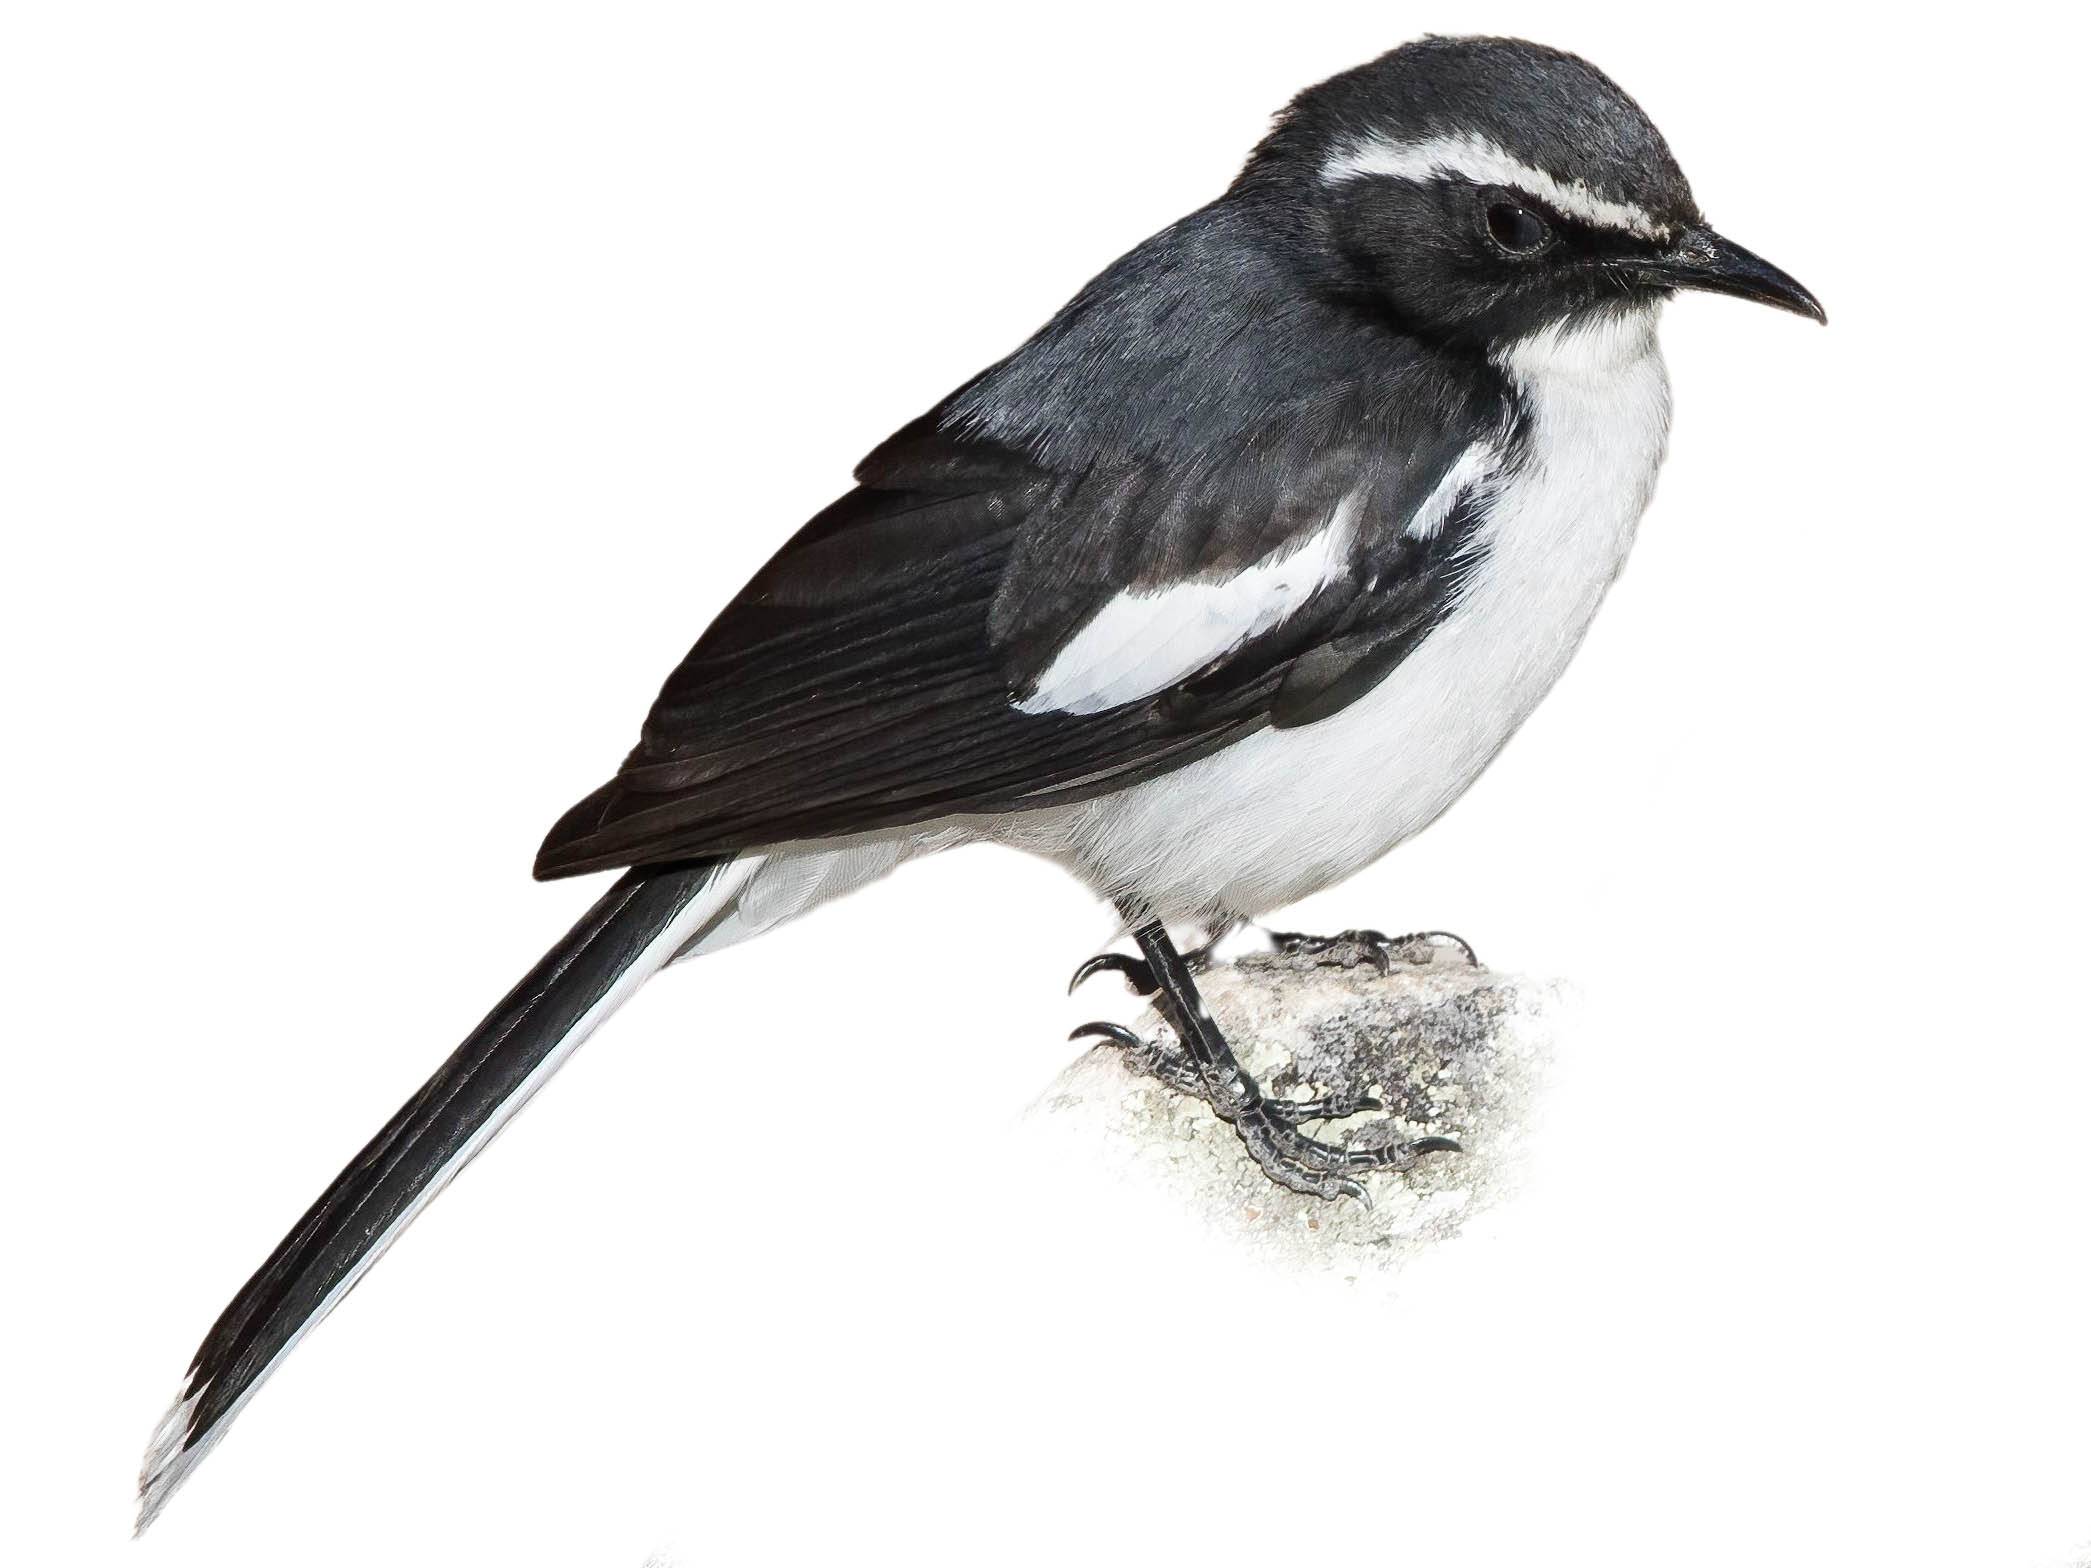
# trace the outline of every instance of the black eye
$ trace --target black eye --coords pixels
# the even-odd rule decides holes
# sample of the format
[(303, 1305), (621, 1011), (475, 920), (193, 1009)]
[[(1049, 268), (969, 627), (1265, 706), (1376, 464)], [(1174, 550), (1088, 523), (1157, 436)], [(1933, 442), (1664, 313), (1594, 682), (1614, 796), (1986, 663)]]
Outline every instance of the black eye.
[(1499, 200), (1489, 204), (1486, 211), (1486, 221), (1491, 238), (1508, 253), (1520, 256), (1531, 255), (1543, 249), (1551, 240), (1552, 234), (1548, 224), (1537, 214), (1517, 203)]

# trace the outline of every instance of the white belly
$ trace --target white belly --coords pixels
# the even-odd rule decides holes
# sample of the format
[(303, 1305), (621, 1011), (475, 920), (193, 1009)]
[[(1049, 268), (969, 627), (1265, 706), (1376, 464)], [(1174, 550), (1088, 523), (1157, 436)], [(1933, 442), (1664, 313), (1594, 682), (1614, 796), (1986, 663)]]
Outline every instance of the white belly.
[(1329, 718), (1300, 728), (1264, 731), (1161, 778), (1099, 800), (1008, 819), (995, 836), (1059, 860), (1108, 895), (1135, 893), (1165, 919), (1257, 914), (1296, 900), (1350, 875), (1432, 822), (1471, 784), (1562, 673), (1622, 564), (1652, 490), (1667, 431), (1668, 391), (1651, 316), (1598, 329), (1529, 338), (1500, 360), (1523, 392), (1532, 422), (1528, 461), (1502, 491), (1484, 529), (1486, 560), (1451, 613), (1381, 685)]

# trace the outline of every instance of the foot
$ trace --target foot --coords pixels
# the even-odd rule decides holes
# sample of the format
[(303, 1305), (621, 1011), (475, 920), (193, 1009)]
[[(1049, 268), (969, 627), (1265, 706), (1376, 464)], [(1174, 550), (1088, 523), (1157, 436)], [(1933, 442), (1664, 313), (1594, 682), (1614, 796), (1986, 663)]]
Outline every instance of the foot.
[(1230, 1119), (1249, 1154), (1270, 1179), (1289, 1189), (1329, 1199), (1348, 1196), (1371, 1208), (1370, 1196), (1355, 1178), (1369, 1171), (1409, 1169), (1422, 1154), (1461, 1151), (1457, 1140), (1435, 1135), (1399, 1143), (1356, 1146), (1325, 1143), (1300, 1133), (1290, 1115), (1298, 1107), (1282, 1101), (1260, 1099)]
[(1473, 946), (1454, 933), (1443, 931), (1420, 931), (1392, 937), (1370, 927), (1344, 931), (1330, 937), (1297, 932), (1270, 932), (1276, 951), (1286, 955), (1314, 956), (1348, 946), (1357, 950), (1382, 974), (1389, 972), (1394, 955), (1407, 953), (1419, 944), (1433, 946), (1442, 941), (1457, 947), (1470, 966), (1479, 969), (1482, 965)]
[[(1248, 1153), (1271, 1180), (1289, 1189), (1330, 1199), (1347, 1196), (1370, 1203), (1358, 1176), (1368, 1171), (1406, 1168), (1423, 1154), (1459, 1149), (1449, 1137), (1427, 1137), (1401, 1143), (1354, 1146), (1323, 1142), (1301, 1133), (1300, 1124), (1379, 1108), (1378, 1102), (1362, 1094), (1331, 1095), (1298, 1102), (1270, 1098), (1238, 1061), (1197, 992), (1191, 969), (1158, 922), (1135, 919), (1141, 958), (1106, 953), (1090, 960), (1077, 971), (1074, 984), (1105, 970), (1121, 973), (1135, 991), (1150, 997), (1181, 1043), (1181, 1052), (1166, 1051), (1117, 1024), (1084, 1025), (1073, 1038), (1101, 1038), (1125, 1049), (1134, 1065), (1180, 1091), (1198, 1096), (1234, 1128)], [(1386, 967), (1388, 950), (1400, 944), (1377, 933), (1353, 933), (1342, 939), (1356, 942)]]
[[(1298, 1103), (1267, 1097), (1228, 1049), (1222, 1062), (1198, 1064), (1201, 1087), (1196, 1091), (1235, 1131), (1247, 1152), (1269, 1179), (1288, 1189), (1328, 1199), (1350, 1197), (1370, 1208), (1370, 1197), (1357, 1178), (1370, 1171), (1407, 1169), (1424, 1153), (1460, 1151), (1460, 1144), (1449, 1138), (1433, 1136), (1397, 1143), (1361, 1145), (1334, 1144), (1311, 1137), (1298, 1130), (1302, 1122), (1378, 1107), (1378, 1103), (1363, 1096), (1335, 1096)], [(1212, 1039), (1220, 1039), (1208, 1018), (1203, 1022)]]
[(1181, 1093), (1200, 1099), (1206, 1099), (1203, 1079), (1195, 1065), (1179, 1054), (1166, 1050), (1155, 1042), (1143, 1039), (1131, 1029), (1111, 1022), (1098, 1021), (1081, 1025), (1069, 1035), (1070, 1042), (1093, 1038), (1121, 1047), (1129, 1065)]
[(1297, 1132), (1302, 1123), (1346, 1117), (1383, 1107), (1377, 1099), (1361, 1093), (1338, 1094), (1296, 1101), (1264, 1096), (1246, 1074), (1237, 1070), (1236, 1081), (1245, 1093), (1219, 1102), (1196, 1063), (1115, 1023), (1094, 1022), (1075, 1029), (1070, 1040), (1096, 1038), (1124, 1049), (1129, 1064), (1178, 1092), (1203, 1101), (1234, 1126), (1251, 1155), (1270, 1178), (1291, 1189), (1328, 1197), (1351, 1196), (1370, 1204), (1364, 1189), (1341, 1173), (1405, 1168), (1423, 1153), (1460, 1149), (1451, 1138), (1429, 1137), (1395, 1145), (1351, 1147), (1325, 1143)]

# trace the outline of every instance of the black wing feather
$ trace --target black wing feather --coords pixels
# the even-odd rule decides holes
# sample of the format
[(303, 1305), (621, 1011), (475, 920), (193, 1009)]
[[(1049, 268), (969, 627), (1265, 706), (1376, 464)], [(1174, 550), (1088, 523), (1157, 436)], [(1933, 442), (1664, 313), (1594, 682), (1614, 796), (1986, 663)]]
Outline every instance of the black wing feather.
[[(1063, 518), (1093, 519), (1087, 483), (1054, 482), (1009, 456), (994, 488), (954, 491), (863, 486), (813, 522), (750, 583), (669, 679), (622, 771), (559, 820), (539, 857), (540, 876), (677, 861), (781, 842), (900, 826), (952, 815), (1021, 811), (1095, 795), (1158, 775), (1270, 723), (1302, 723), (1334, 711), (1375, 681), (1427, 632), (1453, 598), (1476, 514), (1460, 512), (1429, 541), (1402, 539), (1398, 528), (1458, 453), (1433, 453), (1431, 465), (1369, 463), (1352, 447), (1353, 462), (1321, 464), (1311, 500), (1278, 500), (1250, 482), (1232, 502), (1214, 485), (1199, 509), (1143, 491), (1193, 529), (1198, 510), (1283, 511), (1297, 529), (1320, 525), (1348, 489), (1370, 485), (1369, 510), (1388, 522), (1348, 576), (1279, 627), (1151, 699), (1094, 714), (1026, 713), (1016, 703), (1054, 649), (1116, 589), (1078, 565), (1007, 612), (1012, 568), (1042, 540), (1074, 534)], [(1222, 523), (1206, 525), (1209, 547), (1231, 562), (1242, 547)], [(1139, 542), (1153, 538), (1137, 513), (1120, 513), (1118, 532)], [(985, 459), (971, 455), (977, 484)]]
[[(1381, 323), (1307, 296), (1235, 213), (1210, 208), (1150, 241), (1093, 283), (1030, 343), (884, 443), (858, 469), (859, 486), (803, 528), (729, 605), (667, 682), (622, 770), (558, 821), (538, 855), (540, 877), (677, 861), (957, 816), (1023, 811), (1102, 794), (1171, 770), (1267, 725), (1308, 723), (1341, 707), (1392, 669), (1444, 616), (1473, 560), (1480, 506), (1462, 506), (1425, 539), (1408, 539), (1403, 527), (1478, 435), (1515, 444), (1516, 399), (1490, 366), (1427, 351)], [(1153, 696), (1096, 713), (1026, 712), (1020, 705), (1060, 649), (1119, 592), (1229, 576), (1320, 527), (1352, 496), (1362, 519), (1349, 561), (1299, 612)]]
[(623, 864), (677, 861), (744, 847), (918, 822), (955, 812), (1027, 809), (1145, 776), (1231, 738), (1262, 718), (1260, 704), (1249, 693), (1202, 705), (1197, 715), (1132, 708), (1090, 717), (1024, 714), (1014, 706), (1011, 680), (983, 632), (990, 603), (1009, 555), (1008, 528), (997, 528), (976, 496), (939, 502), (979, 521), (980, 533), (964, 549), (934, 551), (913, 576), (874, 601), (785, 610), (775, 598), (751, 597), (728, 609), (671, 679), (620, 774), (560, 819), (540, 856), (539, 874), (560, 875)]

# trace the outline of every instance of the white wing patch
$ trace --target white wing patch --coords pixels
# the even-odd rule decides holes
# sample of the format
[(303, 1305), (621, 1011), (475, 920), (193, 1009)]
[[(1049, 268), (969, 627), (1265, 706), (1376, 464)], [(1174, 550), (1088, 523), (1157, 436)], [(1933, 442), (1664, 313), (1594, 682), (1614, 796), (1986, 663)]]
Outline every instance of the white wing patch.
[(1563, 180), (1518, 159), (1493, 142), (1475, 133), (1410, 141), (1379, 137), (1357, 140), (1335, 152), (1322, 167), (1322, 180), (1329, 184), (1373, 175), (1422, 181), (1449, 173), (1482, 185), (1500, 185), (1523, 191), (1566, 215), (1594, 225), (1621, 230), (1649, 240), (1668, 240), (1671, 232), (1642, 207), (1602, 197), (1580, 181)]
[(1302, 541), (1266, 556), (1228, 579), (1188, 581), (1159, 588), (1123, 591), (1098, 610), (1057, 654), (1030, 694), (1016, 703), (1021, 712), (1092, 714), (1149, 697), (1192, 675), (1298, 612), (1343, 568), (1365, 495), (1362, 487), (1345, 495), (1324, 525)]
[(1502, 458), (1501, 450), (1492, 441), (1477, 441), (1466, 448), (1447, 470), (1407, 523), (1405, 532), (1412, 539), (1424, 542), (1437, 536), (1454, 508), (1468, 491), (1487, 479), (1492, 480)]

